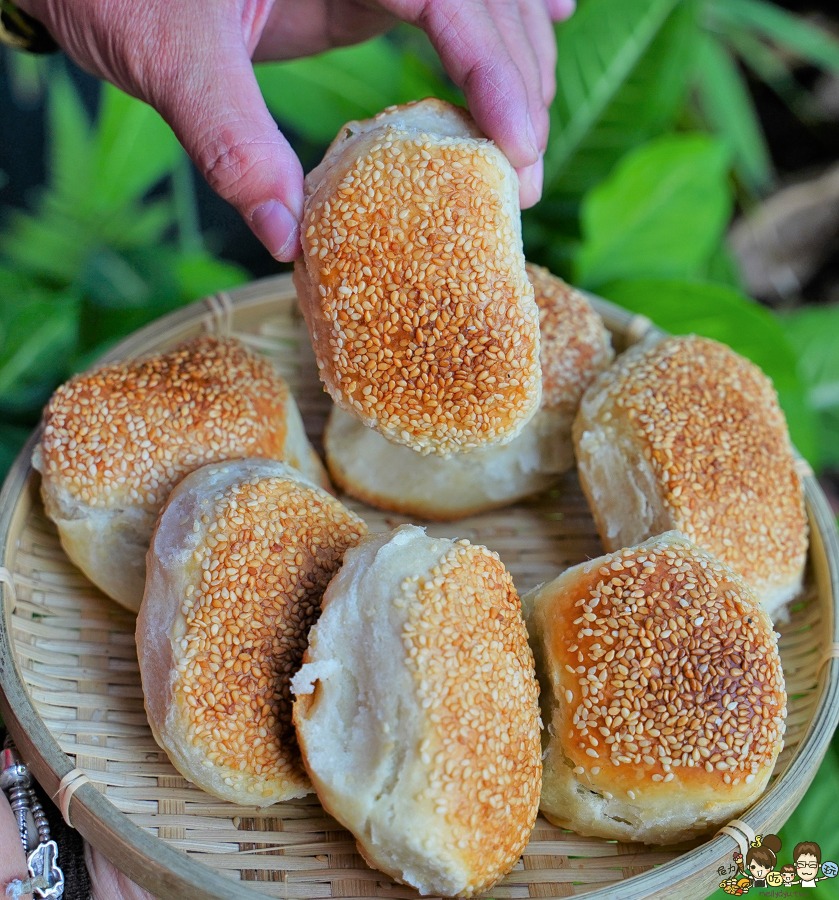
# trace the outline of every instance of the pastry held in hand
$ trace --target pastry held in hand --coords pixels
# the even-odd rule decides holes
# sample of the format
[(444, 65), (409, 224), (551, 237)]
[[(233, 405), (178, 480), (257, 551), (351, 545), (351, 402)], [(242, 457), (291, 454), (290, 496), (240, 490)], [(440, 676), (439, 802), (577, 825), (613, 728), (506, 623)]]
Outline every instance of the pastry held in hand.
[(346, 493), (382, 509), (439, 520), (456, 519), (507, 504), (550, 487), (559, 475), (574, 465), (571, 427), (584, 389), (613, 359), (610, 339), (600, 316), (593, 310), (586, 297), (542, 267), (527, 265), (540, 315), (541, 341), (540, 353), (543, 389), (541, 407), (515, 440), (507, 444), (456, 455), (445, 459), (432, 455), (423, 456), (409, 448), (391, 442), (338, 407), (332, 408), (324, 438), (327, 462), (333, 480)]
[(529, 837), (537, 812), (541, 772), (538, 695), (531, 654), (515, 588), (497, 555), (478, 545), (428, 537), (416, 526), (403, 526), (388, 534), (371, 536), (350, 552), (324, 595), (323, 614), (312, 631), (303, 667), (293, 680), (294, 720), (305, 764), (324, 808), (353, 833), (363, 856), (372, 865), (425, 894), (468, 896), (490, 887), (516, 863)]
[(786, 696), (775, 632), (751, 589), (740, 576), (675, 531), (638, 545), (576, 566), (522, 598), (542, 691), (545, 751), (541, 809), (552, 822), (581, 834), (625, 841), (672, 843), (701, 835), (737, 816), (762, 794), (784, 742)]
[(329, 148), (322, 163), (306, 177), (302, 259), (295, 265), (295, 281), (323, 382), (336, 404), (388, 438), (422, 453), (449, 454), (512, 441), (540, 405), (539, 315), (526, 274), (522, 248), (517, 174), (501, 151), (481, 134), (467, 113), (437, 99), (389, 108), (372, 119), (347, 124)]
[(205, 337), (186, 342), (168, 353), (112, 364), (74, 378), (57, 390), (44, 411), (44, 434), (33, 455), (33, 467), (42, 473), (41, 491), (48, 516), (56, 523), (64, 551), (96, 586), (130, 610), (138, 610), (143, 596), (146, 554), (157, 517), (172, 488), (188, 473), (209, 462), (251, 456), (286, 460), (310, 479), (327, 486), (326, 474), (306, 437), (298, 409), (285, 381), (276, 374), (269, 363), (237, 340)]
[(806, 558), (808, 529), (801, 486), (786, 423), (771, 382), (755, 365), (720, 343), (696, 336), (666, 338), (632, 348), (595, 380), (584, 396), (573, 430), (580, 478), (605, 547), (610, 550), (632, 545), (667, 530), (677, 529), (743, 575), (773, 619), (800, 590)]
[(218, 798), (259, 808), (312, 791), (301, 762), (291, 721), (290, 678), (300, 665), (310, 626), (319, 612), (323, 590), (341, 563), (344, 552), (367, 532), (364, 523), (331, 495), (307, 481), (293, 468), (277, 461), (253, 459), (207, 465), (189, 475), (176, 487), (162, 512), (149, 550), (147, 587), (137, 622), (137, 646), (147, 715), (156, 740), (182, 775)]

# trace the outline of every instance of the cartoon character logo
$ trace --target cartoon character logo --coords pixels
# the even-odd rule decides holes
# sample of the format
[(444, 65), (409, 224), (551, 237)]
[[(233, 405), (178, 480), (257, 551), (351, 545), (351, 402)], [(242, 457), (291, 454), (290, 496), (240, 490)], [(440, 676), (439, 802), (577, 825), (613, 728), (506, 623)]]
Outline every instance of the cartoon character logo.
[[(791, 882), (791, 884), (798, 884), (802, 887), (815, 887), (817, 882), (824, 879), (835, 877), (839, 869), (835, 862), (827, 861), (822, 864), (821, 859), (821, 849), (817, 842), (805, 841), (796, 845), (793, 852), (793, 858), (795, 873), (800, 880)], [(819, 867), (822, 871), (822, 876), (818, 877)]]
[(750, 886), (762, 888), (768, 885), (768, 876), (773, 873), (777, 859), (777, 854), (780, 850), (782, 845), (781, 839), (776, 835), (769, 834), (765, 836), (759, 835), (752, 841), (744, 862), (741, 854), (735, 854), (735, 861), (744, 876), (749, 879)]
[[(728, 894), (739, 896), (748, 893), (750, 888), (779, 887), (790, 887), (796, 885), (803, 887), (814, 887), (818, 881), (836, 877), (839, 872), (839, 865), (831, 861), (821, 862), (821, 847), (815, 842), (807, 841), (796, 844), (793, 853), (793, 864), (785, 864), (779, 871), (775, 871), (778, 853), (782, 846), (780, 838), (775, 835), (756, 835), (744, 859), (740, 852), (733, 853), (734, 866), (728, 871), (739, 873), (720, 882), (719, 887)], [(725, 875), (725, 869), (721, 867), (718, 874)], [(822, 874), (819, 878), (819, 868)]]
[(786, 864), (781, 868), (780, 872), (784, 886), (787, 887), (791, 886), (795, 878), (796, 873), (794, 865)]

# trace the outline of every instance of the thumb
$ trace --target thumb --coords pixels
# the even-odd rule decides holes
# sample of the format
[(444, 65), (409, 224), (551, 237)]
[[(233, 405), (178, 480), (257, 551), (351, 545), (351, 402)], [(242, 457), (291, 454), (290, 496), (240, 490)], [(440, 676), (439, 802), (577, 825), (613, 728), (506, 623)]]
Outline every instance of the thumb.
[(239, 36), (215, 44), (212, 55), (179, 68), (174, 77), (165, 78), (166, 85), (152, 102), (162, 113), (213, 190), (234, 206), (272, 255), (280, 261), (290, 261), (300, 253), (299, 223), (303, 212), (303, 171), (299, 161), (265, 106), (246, 47)]

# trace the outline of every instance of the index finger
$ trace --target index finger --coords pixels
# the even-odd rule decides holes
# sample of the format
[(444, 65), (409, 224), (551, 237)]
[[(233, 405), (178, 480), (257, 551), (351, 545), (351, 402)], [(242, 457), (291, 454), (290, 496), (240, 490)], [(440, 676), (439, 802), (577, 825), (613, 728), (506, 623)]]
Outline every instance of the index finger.
[(402, 18), (422, 28), (428, 35), (449, 75), (464, 91), (469, 108), (478, 126), (497, 143), (515, 168), (521, 169), (533, 165), (539, 159), (539, 146), (535, 128), (529, 112), (527, 87), (519, 67), (511, 57), (485, 5), (475, 0), (445, 0), (438, 2), (415, 3), (408, 0), (393, 0), (385, 5)]

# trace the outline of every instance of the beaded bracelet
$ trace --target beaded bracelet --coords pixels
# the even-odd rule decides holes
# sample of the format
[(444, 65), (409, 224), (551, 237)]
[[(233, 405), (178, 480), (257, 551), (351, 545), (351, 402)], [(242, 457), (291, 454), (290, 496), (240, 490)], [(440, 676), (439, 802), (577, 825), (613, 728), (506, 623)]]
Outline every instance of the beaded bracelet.
[(17, 879), (6, 886), (6, 896), (18, 899), (31, 891), (38, 900), (61, 900), (64, 892), (64, 875), (57, 862), (58, 850), (56, 843), (52, 838), (45, 813), (33, 789), (31, 775), (19, 756), (10, 737), (7, 734), (0, 757), (0, 788), (5, 792), (17, 821), (20, 837), (28, 865), (28, 878), (23, 881)]

